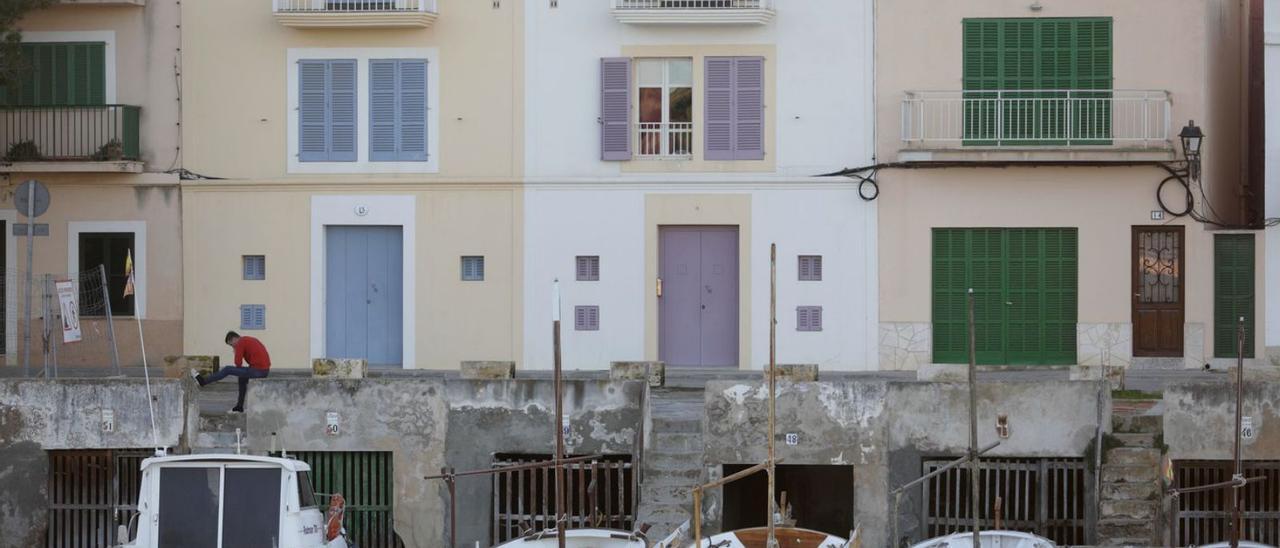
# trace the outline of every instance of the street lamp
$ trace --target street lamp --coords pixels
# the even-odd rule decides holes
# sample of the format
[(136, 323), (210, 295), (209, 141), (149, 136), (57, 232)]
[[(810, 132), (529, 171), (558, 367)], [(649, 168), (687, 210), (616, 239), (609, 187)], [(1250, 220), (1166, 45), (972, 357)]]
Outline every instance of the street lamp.
[(1204, 136), (1199, 126), (1195, 125), (1194, 120), (1189, 120), (1188, 124), (1182, 128), (1179, 134), (1184, 154), (1188, 163), (1188, 169), (1191, 179), (1198, 180), (1200, 173), (1200, 165), (1201, 149)]

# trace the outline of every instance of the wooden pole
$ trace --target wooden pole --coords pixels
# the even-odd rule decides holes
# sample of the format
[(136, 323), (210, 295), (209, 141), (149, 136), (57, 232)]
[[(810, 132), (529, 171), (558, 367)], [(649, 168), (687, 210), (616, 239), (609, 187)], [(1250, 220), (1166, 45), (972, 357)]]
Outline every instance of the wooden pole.
[(559, 548), (566, 548), (565, 532), (563, 466), (562, 462), (564, 451), (563, 420), (562, 368), (561, 355), (561, 323), (558, 279), (554, 281), (553, 294), (553, 339), (554, 361), (555, 431), (556, 432), (554, 457), (555, 465), (554, 479), (555, 483), (556, 527)]
[(776, 314), (777, 295), (776, 276), (776, 243), (771, 244), (770, 264), (771, 268), (770, 277), (771, 300), (770, 305), (770, 350), (768, 380), (769, 393), (768, 406), (768, 485), (767, 548), (774, 548), (778, 546), (776, 538), (775, 524), (776, 504), (775, 462), (776, 380), (776, 327), (777, 323)]
[(969, 385), (969, 409), (970, 443), (969, 451), (970, 459), (970, 508), (972, 516), (972, 546), (981, 547), (979, 517), (980, 513), (979, 500), (979, 462), (977, 428), (976, 365), (976, 331), (974, 294), (973, 289), (969, 287), (968, 294), (969, 359), (968, 377)]

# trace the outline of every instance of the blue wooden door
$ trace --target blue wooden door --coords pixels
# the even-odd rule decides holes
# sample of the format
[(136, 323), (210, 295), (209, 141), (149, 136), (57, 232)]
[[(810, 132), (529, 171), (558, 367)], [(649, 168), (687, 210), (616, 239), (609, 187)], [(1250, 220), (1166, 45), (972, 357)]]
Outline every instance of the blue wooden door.
[(326, 252), (326, 358), (365, 358), (371, 365), (398, 366), (402, 364), (403, 259), (402, 230), (400, 226), (326, 226), (325, 230)]

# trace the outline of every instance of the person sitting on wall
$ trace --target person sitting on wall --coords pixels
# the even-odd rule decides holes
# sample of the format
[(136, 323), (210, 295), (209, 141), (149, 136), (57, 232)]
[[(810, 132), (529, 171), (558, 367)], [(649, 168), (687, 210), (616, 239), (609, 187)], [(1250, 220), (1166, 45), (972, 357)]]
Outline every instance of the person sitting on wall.
[[(237, 405), (230, 410), (234, 413), (243, 413), (246, 393), (249, 379), (268, 377), (271, 362), (267, 349), (259, 339), (248, 336), (242, 336), (233, 331), (228, 331), (223, 341), (234, 349), (234, 366), (226, 366), (206, 378), (193, 370), (191, 374), (198, 384), (202, 387), (220, 380), (228, 376), (234, 376), (238, 378), (239, 385)], [(249, 367), (242, 367), (247, 362)]]

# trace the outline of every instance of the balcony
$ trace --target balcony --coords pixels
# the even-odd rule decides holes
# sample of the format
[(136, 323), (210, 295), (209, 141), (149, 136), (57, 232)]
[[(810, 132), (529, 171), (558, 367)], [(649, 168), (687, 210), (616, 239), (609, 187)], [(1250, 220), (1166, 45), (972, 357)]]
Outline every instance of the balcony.
[(276, 20), (283, 25), (298, 28), (426, 28), (433, 24), (438, 15), (436, 0), (273, 0), (273, 9)]
[(1160, 90), (1039, 90), (955, 91), (908, 91), (902, 102), (902, 139), (904, 146), (900, 160), (1166, 160), (1172, 158), (1172, 119), (1170, 93)]
[(692, 157), (693, 123), (639, 123), (638, 128), (638, 139), (637, 157), (653, 159), (687, 159)]
[(612, 0), (613, 4), (612, 12), (621, 23), (648, 25), (697, 24), (722, 25), (761, 25), (769, 23), (774, 17), (774, 0)]
[(114, 172), (141, 173), (143, 165), (140, 160), (139, 137), (140, 107), (124, 105), (97, 105), (93, 106), (20, 106), (0, 107), (0, 153), (4, 153), (0, 165), (0, 172)]
[(146, 0), (60, 0), (60, 3), (65, 4), (95, 5), (96, 6), (146, 6)]

